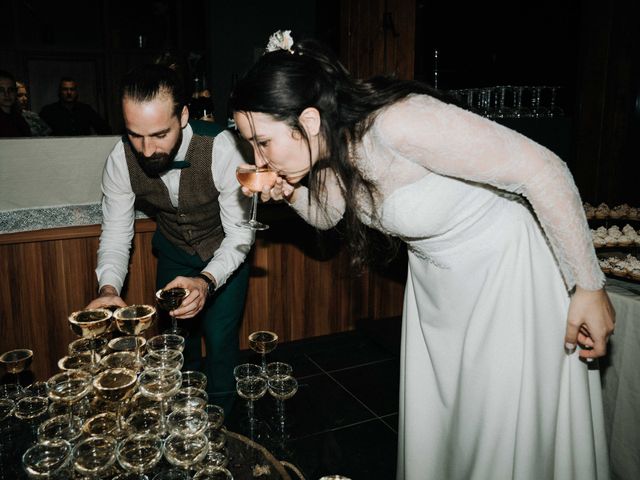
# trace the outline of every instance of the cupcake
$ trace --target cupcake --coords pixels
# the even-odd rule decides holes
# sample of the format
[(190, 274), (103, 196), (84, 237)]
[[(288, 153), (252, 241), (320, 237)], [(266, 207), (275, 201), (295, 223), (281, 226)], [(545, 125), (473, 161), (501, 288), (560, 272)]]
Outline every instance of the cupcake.
[(595, 213), (595, 209), (592, 205), (587, 202), (583, 205), (585, 212), (586, 218), (589, 220), (594, 218)]
[(626, 247), (632, 245), (635, 241), (630, 237), (625, 234), (623, 234), (617, 238), (618, 244), (619, 246), (623, 246)]
[(594, 217), (598, 219), (603, 219), (608, 217), (609, 215), (610, 210), (607, 204), (606, 203), (602, 203), (596, 208), (595, 212)]
[(618, 239), (612, 236), (608, 235), (604, 238), (605, 245), (608, 247), (613, 247), (618, 246)]

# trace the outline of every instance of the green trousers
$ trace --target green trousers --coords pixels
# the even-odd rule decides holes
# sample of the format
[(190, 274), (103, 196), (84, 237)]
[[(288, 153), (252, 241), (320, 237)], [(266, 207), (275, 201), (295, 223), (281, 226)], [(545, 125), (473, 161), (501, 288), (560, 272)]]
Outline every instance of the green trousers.
[[(194, 319), (178, 320), (178, 325), (190, 332), (185, 342), (183, 370), (198, 370), (206, 373), (209, 402), (222, 406), (228, 415), (235, 398), (235, 382), (233, 370), (237, 363), (239, 348), (239, 330), (244, 309), (249, 277), (249, 263), (245, 261), (215, 293), (207, 302), (201, 312)], [(196, 276), (209, 262), (203, 261), (196, 255), (191, 255), (172, 245), (160, 232), (156, 231), (152, 243), (158, 257), (157, 276), (157, 288), (161, 288), (178, 276)], [(201, 338), (205, 339), (206, 357), (202, 358), (201, 345)]]

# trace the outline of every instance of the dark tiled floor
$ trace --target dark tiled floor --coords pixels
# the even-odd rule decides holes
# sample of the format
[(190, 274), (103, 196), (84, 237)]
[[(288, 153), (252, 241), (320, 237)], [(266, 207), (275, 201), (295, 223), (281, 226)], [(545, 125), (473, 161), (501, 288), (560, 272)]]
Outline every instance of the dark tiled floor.
[[(285, 403), (287, 424), (283, 433), (274, 418), (275, 402), (267, 396), (255, 403), (256, 417), (262, 421), (257, 440), (270, 450), (280, 459), (292, 462), (302, 470), (307, 480), (316, 480), (324, 475), (341, 474), (356, 480), (392, 480), (395, 476), (397, 442), (400, 318), (386, 320), (361, 322), (354, 331), (282, 344), (269, 355), (268, 361), (283, 361), (291, 364), (300, 386), (297, 394)], [(246, 404), (242, 401), (237, 401), (227, 421), (228, 428), (246, 434)], [(250, 351), (242, 352), (243, 361), (259, 362), (259, 358)]]

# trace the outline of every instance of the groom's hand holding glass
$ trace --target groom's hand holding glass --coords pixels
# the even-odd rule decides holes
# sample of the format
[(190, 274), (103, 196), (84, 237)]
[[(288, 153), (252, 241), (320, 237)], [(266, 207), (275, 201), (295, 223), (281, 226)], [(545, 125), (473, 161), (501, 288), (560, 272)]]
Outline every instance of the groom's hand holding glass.
[(212, 294), (216, 287), (216, 281), (210, 273), (206, 272), (202, 272), (199, 276), (191, 277), (178, 276), (164, 287), (163, 290), (168, 290), (174, 288), (183, 288), (189, 291), (188, 295), (183, 298), (178, 308), (170, 311), (169, 314), (173, 317), (179, 319), (187, 319), (192, 318), (198, 314), (203, 308), (208, 297)]

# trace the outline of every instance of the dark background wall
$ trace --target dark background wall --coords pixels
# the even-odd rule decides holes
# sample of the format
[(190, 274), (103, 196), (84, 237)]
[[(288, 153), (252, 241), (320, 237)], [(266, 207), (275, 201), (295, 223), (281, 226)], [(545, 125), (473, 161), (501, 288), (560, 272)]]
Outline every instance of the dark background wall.
[(282, 0), (274, 3), (257, 0), (99, 0), (93, 1), (3, 0), (0, 21), (0, 66), (30, 84), (32, 108), (37, 111), (45, 104), (55, 101), (58, 79), (64, 71), (79, 77), (81, 98), (107, 117), (116, 134), (121, 131), (122, 122), (118, 96), (118, 80), (131, 66), (150, 61), (168, 51), (191, 60), (194, 73), (206, 78), (213, 95), (218, 123), (226, 125), (226, 101), (234, 78), (246, 70), (265, 45), (268, 35), (278, 29), (292, 29), (296, 38), (307, 35), (323, 38), (338, 51), (353, 73), (364, 75), (389, 71), (430, 82), (433, 78), (433, 50), (439, 50), (439, 87), (449, 89), (499, 85), (562, 85), (561, 103), (567, 114), (562, 130), (552, 129), (564, 142), (560, 152), (569, 163), (584, 198), (591, 202), (628, 203), (640, 204), (640, 190), (634, 184), (638, 171), (640, 105), (637, 100), (640, 93), (640, 18), (637, 0), (540, 0), (536, 2), (475, 2), (470, 5), (428, 0)]

